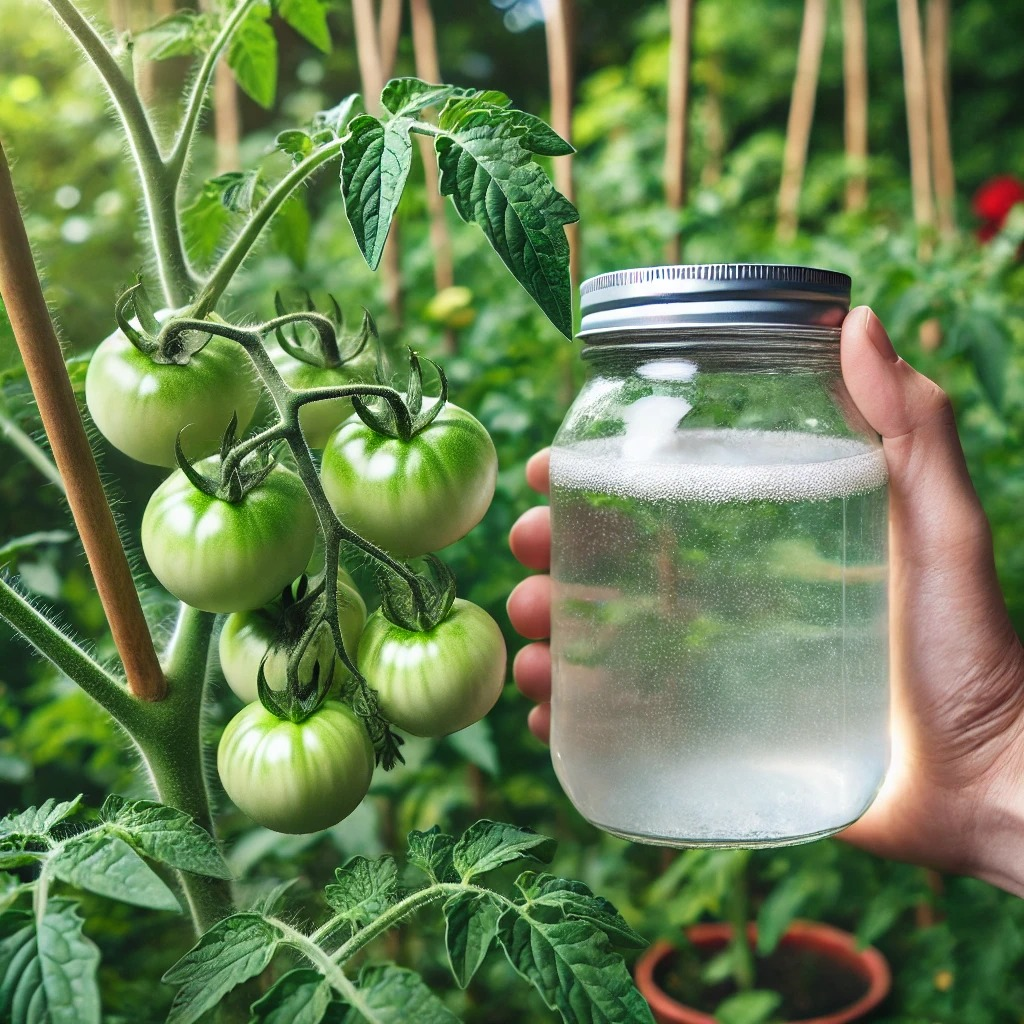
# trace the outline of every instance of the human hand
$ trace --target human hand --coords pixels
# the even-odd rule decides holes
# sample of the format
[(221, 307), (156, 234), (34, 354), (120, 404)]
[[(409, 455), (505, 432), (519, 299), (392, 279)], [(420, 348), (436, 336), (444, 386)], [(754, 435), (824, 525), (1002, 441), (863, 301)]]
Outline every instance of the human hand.
[[(869, 424), (882, 436), (890, 481), (890, 586), (892, 763), (880, 795), (862, 818), (841, 834), (843, 838), (876, 854), (975, 876), (1024, 896), (1024, 784), (1024, 652), (1009, 620), (995, 571), (989, 526), (969, 478), (949, 401), (939, 387), (898, 358), (879, 319), (865, 306), (849, 313), (842, 331), (841, 360), (846, 389)], [(521, 692), (536, 703), (528, 718), (530, 731), (546, 742), (550, 724), (551, 666), (549, 648), (551, 588), (548, 575), (535, 575), (518, 584), (507, 601), (512, 626), (531, 642), (515, 658), (514, 675)], [(511, 529), (510, 546), (517, 559), (529, 569), (548, 570), (550, 554), (550, 510), (542, 506), (527, 511)], [(548, 489), (548, 453), (537, 454), (527, 466), (528, 483), (543, 494)]]

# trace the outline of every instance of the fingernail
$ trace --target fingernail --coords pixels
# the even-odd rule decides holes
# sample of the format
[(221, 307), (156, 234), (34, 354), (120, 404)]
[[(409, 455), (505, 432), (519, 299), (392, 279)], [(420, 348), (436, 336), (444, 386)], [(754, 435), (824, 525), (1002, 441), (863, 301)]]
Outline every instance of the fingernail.
[(881, 322), (871, 309), (867, 307), (864, 323), (865, 330), (870, 340), (880, 355), (885, 359), (891, 362), (896, 362), (899, 358), (885, 329)]

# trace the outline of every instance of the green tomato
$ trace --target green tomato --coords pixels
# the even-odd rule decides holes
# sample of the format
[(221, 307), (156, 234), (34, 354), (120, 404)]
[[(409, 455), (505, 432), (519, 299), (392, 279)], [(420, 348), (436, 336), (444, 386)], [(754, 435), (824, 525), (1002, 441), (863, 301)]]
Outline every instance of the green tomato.
[(181, 444), (187, 458), (193, 460), (216, 452), (233, 413), (237, 415), (240, 433), (250, 424), (261, 390), (248, 357), (237, 344), (215, 336), (185, 365), (157, 363), (134, 347), (120, 330), (100, 343), (90, 361), (86, 374), (85, 396), (90, 415), (101, 433), (112, 445), (138, 462), (167, 467), (175, 467), (175, 440), (181, 430)]
[[(276, 645), (281, 641), (283, 609), (280, 602), (276, 601), (259, 609), (233, 613), (227, 617), (220, 635), (218, 647), (222, 671), (232, 691), (244, 702), (249, 703), (258, 699), (257, 684), (259, 667), (265, 657), (264, 670), (267, 682), (273, 690), (285, 689), (287, 673), (287, 649)], [(338, 612), (343, 641), (351, 659), (355, 659), (359, 638), (366, 621), (366, 606), (360, 594), (339, 577), (338, 588)], [(336, 654), (333, 639), (326, 625), (306, 650), (300, 669), (300, 678), (305, 682), (311, 678), (314, 664), (319, 660), (321, 676), (333, 658), (333, 680), (336, 685), (350, 674)]]
[[(297, 390), (344, 385), (372, 380), (375, 359), (369, 347), (344, 365), (332, 368), (315, 366), (296, 359), (277, 346), (272, 352), (273, 361), (287, 384)], [(310, 448), (322, 449), (333, 431), (354, 412), (349, 398), (334, 398), (305, 404), (299, 411), (299, 424)]]
[(367, 794), (374, 767), (374, 751), (365, 727), (352, 710), (340, 702), (326, 701), (312, 716), (299, 724), (280, 719), (257, 702), (247, 705), (228, 724), (218, 745), (217, 764), (222, 785), (230, 798), (253, 821), (275, 831), (293, 834), (311, 833), (331, 827), (349, 815)]
[(331, 436), (323, 453), (321, 475), (326, 495), (344, 524), (399, 558), (411, 558), (446, 547), (462, 537), (482, 519), (493, 497), (497, 474), (497, 454), (484, 426), (470, 414), (449, 402), (431, 424), (408, 441), (382, 436), (353, 415)]
[[(313, 550), (317, 526), (317, 518), (301, 480), (292, 472), (277, 464), (266, 478), (235, 504), (203, 493), (178, 469), (155, 490), (144, 512), (141, 530), (142, 547), (150, 567), (157, 579), (174, 597), (198, 609), (214, 612), (246, 611), (268, 603), (303, 572)], [(199, 464), (200, 471), (217, 460)]]
[(393, 624), (378, 610), (368, 619), (359, 645), (358, 666), (370, 686), (378, 692), (382, 714), (397, 727), (417, 737), (439, 737), (462, 729), (481, 719), (496, 704), (506, 677), (506, 647), (498, 624), (477, 605), (457, 598), (446, 618), (431, 630), (415, 633)]

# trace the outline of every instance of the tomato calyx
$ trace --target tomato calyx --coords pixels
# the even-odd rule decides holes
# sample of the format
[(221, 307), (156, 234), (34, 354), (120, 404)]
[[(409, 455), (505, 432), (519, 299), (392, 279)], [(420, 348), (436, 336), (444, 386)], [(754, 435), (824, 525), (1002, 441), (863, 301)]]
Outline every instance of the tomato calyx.
[[(177, 465), (193, 486), (209, 497), (237, 504), (251, 491), (264, 481), (277, 464), (269, 449), (265, 447), (246, 453), (243, 458), (231, 457), (234, 450), (238, 422), (237, 415), (233, 413), (222, 440), (220, 453), (195, 464), (190, 463), (181, 446), (181, 435), (187, 427), (178, 432), (175, 442), (175, 456)], [(216, 475), (206, 475), (196, 467), (201, 464), (218, 470)]]
[(159, 364), (187, 365), (193, 357), (208, 344), (212, 336), (193, 331), (167, 331), (175, 317), (166, 310), (156, 311), (140, 274), (134, 284), (120, 295), (115, 304), (114, 315), (119, 329), (136, 349)]
[(389, 622), (410, 632), (425, 632), (433, 629), (446, 618), (456, 597), (456, 586), (454, 577), (446, 565), (432, 553), (424, 557), (424, 572), (418, 573), (422, 602), (418, 601), (409, 584), (385, 565), (377, 571), (377, 581), (381, 594), (381, 613)]
[[(336, 369), (357, 358), (365, 349), (371, 338), (376, 342), (378, 338), (376, 326), (368, 310), (364, 308), (361, 328), (357, 334), (346, 339), (347, 344), (343, 351), (339, 345), (338, 335), (344, 328), (344, 318), (341, 308), (333, 295), (328, 295), (332, 312), (327, 316), (318, 313), (310, 292), (305, 291), (305, 312), (317, 315), (317, 320), (310, 319), (307, 323), (315, 331), (315, 346), (313, 350), (304, 345), (293, 321), (288, 335), (279, 324), (275, 329), (275, 334), (280, 347), (296, 360), (323, 369)], [(289, 310), (278, 291), (274, 297), (275, 310), (279, 318), (287, 317), (294, 310)]]
[[(381, 435), (407, 442), (430, 425), (442, 410), (448, 398), (447, 378), (441, 366), (429, 358), (424, 359), (436, 370), (439, 387), (439, 397), (424, 408), (423, 393), (423, 369), (418, 353), (409, 348), (409, 372), (406, 392), (398, 412), (393, 404), (378, 403), (377, 407), (371, 407), (367, 399), (354, 395), (351, 400), (355, 412), (368, 427)], [(378, 384), (387, 384), (382, 363), (379, 358), (375, 374)]]

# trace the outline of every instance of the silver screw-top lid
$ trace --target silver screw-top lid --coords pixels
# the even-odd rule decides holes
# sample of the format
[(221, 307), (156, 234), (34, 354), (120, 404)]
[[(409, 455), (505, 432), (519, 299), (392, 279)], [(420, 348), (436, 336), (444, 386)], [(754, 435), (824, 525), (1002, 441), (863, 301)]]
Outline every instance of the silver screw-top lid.
[(659, 331), (679, 327), (779, 324), (838, 327), (849, 309), (851, 282), (849, 275), (833, 271), (796, 266), (764, 264), (698, 264), (627, 269), (603, 274), (581, 283), (581, 337), (598, 344), (605, 333)]

